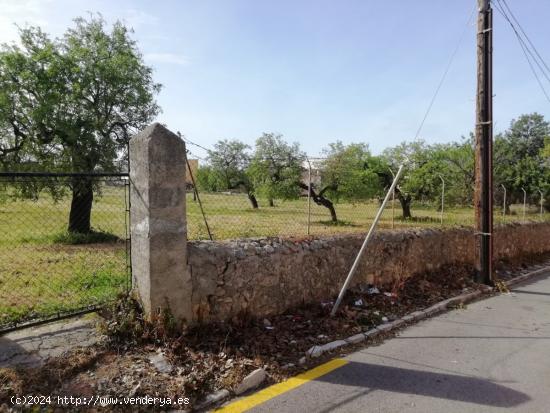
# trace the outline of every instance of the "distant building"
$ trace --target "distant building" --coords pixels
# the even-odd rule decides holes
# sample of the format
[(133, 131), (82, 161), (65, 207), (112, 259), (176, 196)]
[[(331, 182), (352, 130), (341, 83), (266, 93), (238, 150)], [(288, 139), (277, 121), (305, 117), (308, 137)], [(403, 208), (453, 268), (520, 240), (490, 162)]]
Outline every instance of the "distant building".
[[(311, 161), (311, 182), (314, 189), (319, 190), (321, 183), (321, 166), (320, 162), (316, 161)], [(309, 164), (305, 161), (302, 166), (303, 168), (301, 176), (301, 182), (307, 185), (309, 178)], [(307, 190), (302, 190), (301, 195), (303, 196), (307, 196)]]

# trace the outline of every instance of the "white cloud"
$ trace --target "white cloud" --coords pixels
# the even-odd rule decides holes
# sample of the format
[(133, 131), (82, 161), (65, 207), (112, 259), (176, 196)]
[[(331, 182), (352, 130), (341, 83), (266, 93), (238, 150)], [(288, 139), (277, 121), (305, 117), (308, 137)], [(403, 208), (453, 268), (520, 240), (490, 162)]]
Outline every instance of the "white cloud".
[(141, 27), (149, 25), (157, 25), (159, 21), (158, 17), (140, 10), (134, 9), (128, 9), (123, 12), (123, 16), (122, 20), (128, 24), (131, 27), (136, 30)]
[(144, 55), (144, 59), (150, 62), (162, 63), (166, 63), (179, 65), (186, 66), (190, 63), (188, 58), (182, 55), (171, 53), (148, 53)]

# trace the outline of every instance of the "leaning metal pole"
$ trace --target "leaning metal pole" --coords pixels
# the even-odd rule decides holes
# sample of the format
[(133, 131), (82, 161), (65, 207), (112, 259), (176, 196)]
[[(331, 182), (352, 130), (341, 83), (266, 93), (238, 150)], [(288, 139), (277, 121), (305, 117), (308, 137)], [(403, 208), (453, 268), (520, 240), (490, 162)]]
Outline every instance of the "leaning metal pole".
[(391, 196), (404, 169), (403, 163), (399, 168), (391, 186), (388, 191), (377, 213), (366, 237), (359, 251), (344, 283), (337, 299), (331, 311), (331, 316), (335, 315), (342, 300), (349, 286), (356, 271), (363, 254), (371, 238), (383, 212)]

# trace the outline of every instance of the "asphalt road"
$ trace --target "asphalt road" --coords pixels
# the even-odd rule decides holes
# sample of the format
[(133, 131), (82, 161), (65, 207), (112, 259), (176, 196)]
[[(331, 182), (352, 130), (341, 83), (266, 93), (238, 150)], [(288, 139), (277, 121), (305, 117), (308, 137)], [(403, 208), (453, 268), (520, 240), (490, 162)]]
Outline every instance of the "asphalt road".
[(500, 295), (468, 305), (466, 309), (453, 311), (419, 323), (404, 330), (396, 337), (388, 340), (379, 346), (366, 348), (345, 358), (350, 362), (342, 367), (255, 407), (249, 412), (313, 412), (317, 413), (334, 412), (422, 412), (523, 412), (550, 413), (550, 272), (527, 283), (515, 287), (511, 295)]

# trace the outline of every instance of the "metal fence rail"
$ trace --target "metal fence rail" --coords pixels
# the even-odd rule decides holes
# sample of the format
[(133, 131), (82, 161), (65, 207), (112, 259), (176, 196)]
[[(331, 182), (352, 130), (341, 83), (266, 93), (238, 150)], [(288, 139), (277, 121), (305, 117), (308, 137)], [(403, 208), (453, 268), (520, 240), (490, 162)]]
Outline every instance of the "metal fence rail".
[(12, 329), (22, 325), (60, 318), (78, 313), (90, 311), (115, 299), (120, 292), (129, 291), (131, 280), (129, 254), (129, 183), (127, 174), (39, 173), (0, 173), (0, 331)]

